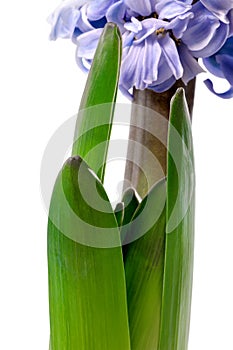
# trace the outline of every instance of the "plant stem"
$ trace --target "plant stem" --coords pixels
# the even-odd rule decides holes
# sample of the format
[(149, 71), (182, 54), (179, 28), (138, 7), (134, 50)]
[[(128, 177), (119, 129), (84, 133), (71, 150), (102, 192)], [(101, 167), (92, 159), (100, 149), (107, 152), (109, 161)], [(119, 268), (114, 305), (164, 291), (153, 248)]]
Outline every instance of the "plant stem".
[(130, 183), (137, 191), (142, 198), (147, 194), (149, 189), (158, 181), (166, 175), (167, 151), (167, 141), (168, 123), (171, 99), (178, 87), (183, 87), (185, 91), (190, 113), (192, 115), (195, 86), (195, 78), (185, 86), (181, 81), (177, 81), (170, 89), (162, 93), (157, 93), (151, 90), (140, 90), (134, 89), (134, 98), (132, 106), (131, 119), (131, 123), (129, 135), (130, 142), (128, 147), (125, 174), (125, 187)]

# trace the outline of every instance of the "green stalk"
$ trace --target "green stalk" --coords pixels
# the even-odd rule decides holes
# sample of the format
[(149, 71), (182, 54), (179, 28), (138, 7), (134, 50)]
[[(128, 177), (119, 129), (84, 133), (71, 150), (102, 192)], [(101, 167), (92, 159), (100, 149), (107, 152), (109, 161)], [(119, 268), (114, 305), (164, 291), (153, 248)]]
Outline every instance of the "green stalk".
[[(137, 191), (139, 195), (143, 198), (154, 184), (161, 179), (167, 174), (167, 143), (168, 123), (170, 112), (170, 102), (178, 87), (183, 87), (185, 91), (190, 113), (192, 116), (195, 86), (195, 78), (185, 86), (181, 80), (177, 81), (169, 90), (161, 93), (157, 93), (149, 89), (141, 90), (134, 89), (134, 98), (132, 106), (129, 139), (137, 142), (135, 143), (129, 143), (127, 154), (127, 159), (131, 159), (126, 162), (125, 179), (125, 183), (130, 183)], [(149, 160), (153, 154), (154, 161)]]

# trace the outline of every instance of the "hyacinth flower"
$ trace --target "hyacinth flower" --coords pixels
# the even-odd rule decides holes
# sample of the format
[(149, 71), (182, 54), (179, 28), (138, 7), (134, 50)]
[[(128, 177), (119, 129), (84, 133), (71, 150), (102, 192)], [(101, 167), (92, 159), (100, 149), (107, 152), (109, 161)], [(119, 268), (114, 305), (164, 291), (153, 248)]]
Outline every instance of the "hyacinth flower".
[[(133, 101), (133, 107), (146, 104), (167, 118), (169, 117), (170, 100), (178, 86), (185, 87), (190, 113), (192, 114), (195, 78), (203, 69), (198, 62), (207, 59), (219, 51), (228, 38), (232, 36), (233, 18), (233, 7), (232, 0), (221, 1), (211, 0), (201, 0), (197, 1), (187, 0), (183, 1), (173, 0), (145, 0), (135, 1), (127, 0), (83, 1), (78, 1), (69, 2), (65, 0), (61, 4), (50, 17), (49, 21), (52, 27), (51, 38), (64, 37), (64, 29), (76, 47), (76, 61), (83, 71), (89, 71), (99, 38), (107, 21), (116, 23), (120, 29), (122, 37), (122, 61), (119, 87), (121, 91)], [(166, 167), (166, 151), (163, 146), (158, 143), (152, 151), (158, 159), (164, 171)], [(137, 137), (142, 142), (146, 142), (145, 147), (152, 144), (149, 134), (145, 137), (144, 132), (137, 130)], [(158, 174), (154, 175), (148, 181), (152, 183), (162, 177)], [(78, 10), (80, 14), (74, 29), (73, 18)], [(130, 165), (126, 170), (126, 177), (132, 178)], [(161, 133), (166, 137), (167, 130), (160, 126)], [(130, 138), (136, 138), (133, 127)], [(135, 160), (137, 164), (137, 155), (134, 153)], [(159, 104), (155, 101), (158, 96)], [(138, 114), (135, 109), (133, 115)], [(208, 88), (212, 87), (207, 82)], [(212, 68), (211, 73), (216, 72)], [(140, 176), (140, 182), (144, 180)], [(135, 153), (133, 149), (129, 152)], [(153, 91), (160, 94), (153, 94)], [(222, 96), (228, 97), (229, 94)]]
[[(50, 39), (70, 39), (76, 47), (76, 62), (81, 69), (88, 73), (87, 83), (82, 98), (76, 126), (71, 157), (66, 161), (57, 178), (51, 200), (48, 229), (48, 252), (50, 319), (50, 350), (115, 350), (187, 350), (191, 304), (194, 236), (194, 192), (195, 182), (191, 122), (196, 76), (204, 71), (200, 62), (211, 73), (228, 81), (231, 87), (225, 93), (216, 93), (210, 80), (204, 81), (210, 91), (223, 98), (233, 98), (232, 70), (233, 66), (233, 4), (232, 0), (219, 1), (213, 0), (137, 0), (64, 0), (49, 17), (51, 28)], [(118, 88), (132, 103), (132, 107), (125, 175), (125, 186), (121, 202), (113, 209), (103, 185), (117, 93)]]

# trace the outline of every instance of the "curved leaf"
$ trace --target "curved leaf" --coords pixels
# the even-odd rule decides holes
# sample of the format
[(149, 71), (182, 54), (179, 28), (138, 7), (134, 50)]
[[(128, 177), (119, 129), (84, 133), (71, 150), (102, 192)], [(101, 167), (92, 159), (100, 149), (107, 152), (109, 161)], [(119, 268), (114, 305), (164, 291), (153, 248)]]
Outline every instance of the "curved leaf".
[(163, 295), (161, 319), (161, 326), (159, 350), (186, 350), (188, 345), (188, 339), (190, 316), (193, 264), (194, 236), (194, 167), (192, 137), (190, 119), (183, 89), (178, 89), (171, 103), (170, 122), (168, 136), (167, 187), (167, 217), (165, 258)]
[(118, 202), (116, 206), (114, 212), (118, 225), (119, 229), (121, 226), (123, 221), (124, 211), (124, 203), (122, 202)]
[[(65, 164), (56, 181), (51, 201), (48, 229), (48, 254), (51, 343), (51, 350), (74, 350), (78, 349), (99, 350), (130, 350), (125, 279), (119, 231), (116, 220), (109, 201), (101, 183), (80, 157), (72, 157)], [(90, 247), (90, 243), (97, 245)]]
[(80, 105), (80, 109), (77, 121), (73, 146), (72, 155), (80, 155), (100, 178), (103, 183), (104, 172), (109, 140), (111, 131), (115, 103), (118, 85), (121, 59), (121, 35), (117, 26), (112, 23), (108, 23), (105, 27), (97, 48)]
[(124, 203), (124, 213), (122, 225), (127, 225), (132, 219), (133, 215), (138, 207), (139, 203), (139, 202), (135, 189), (131, 188), (128, 188), (123, 194), (122, 202)]
[(126, 246), (124, 258), (127, 289), (129, 320), (131, 343), (131, 350), (148, 350), (157, 349), (159, 337), (161, 307), (163, 283), (164, 259), (165, 237), (165, 214), (166, 184), (165, 180), (162, 180), (154, 186), (140, 204), (125, 235), (127, 239), (133, 239), (136, 235), (141, 237)]

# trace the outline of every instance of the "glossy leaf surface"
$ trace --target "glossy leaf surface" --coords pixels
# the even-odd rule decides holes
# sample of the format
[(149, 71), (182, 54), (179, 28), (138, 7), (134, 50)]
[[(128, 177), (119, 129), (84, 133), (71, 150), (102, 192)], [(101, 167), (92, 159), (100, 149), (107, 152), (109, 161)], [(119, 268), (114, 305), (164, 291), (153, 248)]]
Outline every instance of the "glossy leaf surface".
[[(165, 237), (165, 219), (166, 181), (162, 180), (152, 188), (148, 195), (143, 199), (133, 217), (127, 232), (126, 233), (126, 239), (132, 242), (125, 246), (124, 253), (125, 269), (127, 289), (131, 346), (131, 350), (148, 350), (157, 349), (159, 337), (161, 307), (163, 283), (164, 259)], [(133, 241), (138, 236), (137, 240)]]
[(183, 89), (178, 89), (171, 103), (170, 122), (168, 134), (167, 188), (166, 237), (164, 279), (161, 321), (160, 341), (158, 350), (187, 350), (190, 316), (193, 264), (194, 236), (194, 194), (195, 180), (191, 126), (190, 119)]
[(108, 143), (110, 136), (114, 111), (115, 102), (117, 91), (121, 59), (121, 36), (117, 26), (112, 23), (108, 23), (105, 27), (97, 48), (81, 102), (80, 109), (77, 121), (75, 133), (75, 141), (73, 146), (72, 155), (80, 155), (100, 178), (103, 181), (106, 158), (107, 157)]
[[(78, 157), (72, 157), (65, 164), (56, 181), (51, 202), (48, 229), (48, 255), (49, 277), (50, 320), (51, 328), (51, 350), (74, 350), (78, 349), (99, 350), (109, 350), (130, 349), (129, 338), (125, 278), (119, 232), (114, 214), (103, 187), (101, 183), (83, 161)], [(86, 238), (86, 245), (81, 243), (85, 241), (87, 227), (91, 227)], [(90, 242), (97, 246), (88, 246)], [(93, 236), (91, 242), (89, 235)], [(93, 192), (95, 186), (97, 191)]]

